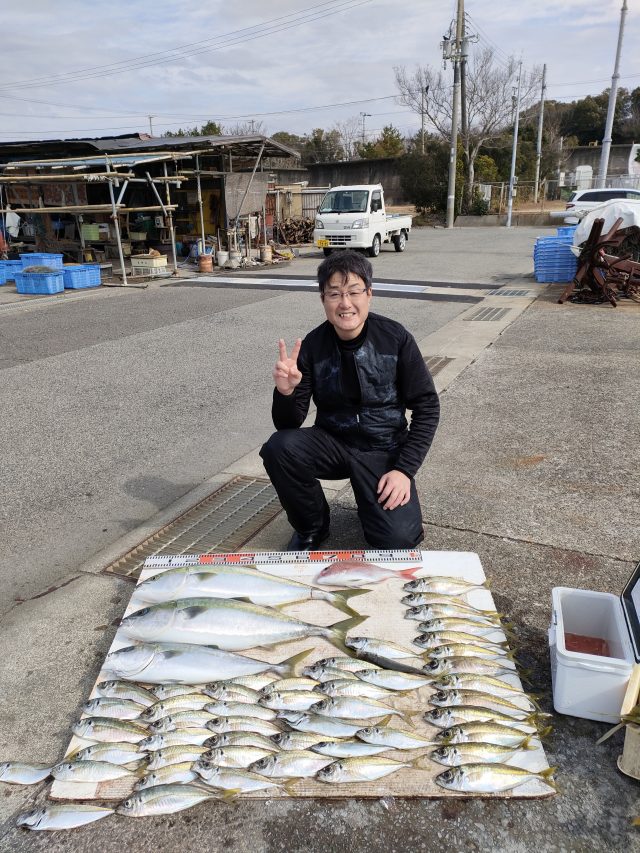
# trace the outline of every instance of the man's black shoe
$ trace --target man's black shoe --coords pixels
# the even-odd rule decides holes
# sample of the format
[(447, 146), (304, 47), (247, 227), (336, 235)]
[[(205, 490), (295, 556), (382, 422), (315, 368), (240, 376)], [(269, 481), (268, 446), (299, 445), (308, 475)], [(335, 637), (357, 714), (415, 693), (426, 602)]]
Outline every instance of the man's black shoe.
[(305, 551), (314, 550), (329, 537), (329, 528), (327, 527), (315, 533), (302, 535), (295, 531), (285, 550), (288, 551)]

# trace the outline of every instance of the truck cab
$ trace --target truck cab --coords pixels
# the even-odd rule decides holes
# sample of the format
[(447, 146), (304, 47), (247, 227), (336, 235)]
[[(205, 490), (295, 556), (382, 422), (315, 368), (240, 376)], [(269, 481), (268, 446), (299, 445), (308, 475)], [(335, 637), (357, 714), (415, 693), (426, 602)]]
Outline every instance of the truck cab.
[(376, 257), (380, 252), (381, 244), (392, 242), (396, 251), (404, 251), (411, 226), (411, 216), (388, 216), (385, 209), (384, 192), (381, 184), (369, 185), (337, 186), (328, 191), (317, 211), (314, 232), (314, 244), (328, 255), (333, 249), (348, 248), (364, 250), (372, 257)]

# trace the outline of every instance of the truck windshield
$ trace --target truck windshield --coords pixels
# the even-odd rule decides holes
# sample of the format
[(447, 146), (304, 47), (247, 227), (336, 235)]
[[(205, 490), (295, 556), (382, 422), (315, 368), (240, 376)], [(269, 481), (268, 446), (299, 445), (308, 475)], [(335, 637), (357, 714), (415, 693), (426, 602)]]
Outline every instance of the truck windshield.
[(365, 190), (338, 190), (328, 192), (323, 200), (318, 213), (351, 212), (366, 212), (369, 192)]

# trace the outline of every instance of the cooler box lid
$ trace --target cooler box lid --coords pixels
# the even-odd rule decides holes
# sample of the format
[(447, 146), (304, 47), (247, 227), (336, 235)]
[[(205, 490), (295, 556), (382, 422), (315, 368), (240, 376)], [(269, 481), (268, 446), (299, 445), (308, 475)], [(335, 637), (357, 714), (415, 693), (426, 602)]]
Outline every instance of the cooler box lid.
[(640, 603), (640, 562), (639, 562), (624, 588), (621, 596), (621, 600), (624, 616), (628, 627), (634, 655), (636, 662), (640, 662), (640, 621), (639, 617)]

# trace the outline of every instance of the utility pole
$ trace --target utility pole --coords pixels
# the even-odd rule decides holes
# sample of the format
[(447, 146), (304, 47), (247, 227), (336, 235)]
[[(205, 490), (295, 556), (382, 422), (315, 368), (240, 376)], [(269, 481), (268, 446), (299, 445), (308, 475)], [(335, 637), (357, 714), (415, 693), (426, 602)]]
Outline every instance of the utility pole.
[(457, 11), (455, 43), (453, 47), (453, 56), (444, 58), (453, 58), (454, 66), (454, 85), (453, 94), (449, 168), (446, 219), (446, 228), (452, 228), (454, 223), (455, 209), (455, 195), (458, 127), (458, 117), (460, 101), (460, 61), (462, 34), (464, 19), (464, 0), (457, 0)]
[(148, 115), (149, 123), (150, 135), (153, 136), (153, 128), (152, 119), (156, 116), (152, 115)]
[(254, 119), (250, 119), (251, 130), (251, 134), (255, 133), (254, 132), (254, 126), (255, 122)]
[(519, 123), (520, 101), (522, 66), (522, 60), (519, 64), (517, 91), (515, 102), (515, 113), (512, 154), (511, 167), (508, 193), (507, 216), (506, 227), (511, 227), (511, 223), (513, 202), (515, 179), (515, 174), (518, 134)]
[(429, 88), (428, 84), (427, 86), (421, 86), (421, 152), (424, 156), (425, 150), (425, 96), (428, 94)]
[(369, 114), (365, 112), (360, 112), (360, 115), (362, 119), (362, 145), (366, 144), (365, 143), (365, 121), (366, 117), (371, 117), (372, 114)]
[(612, 128), (617, 97), (617, 93), (619, 74), (619, 66), (621, 54), (625, 19), (627, 10), (627, 1), (623, 0), (623, 4), (621, 10), (621, 14), (615, 65), (609, 97), (608, 108), (599, 169), (597, 184), (597, 188), (605, 188), (611, 143)]
[(544, 106), (546, 86), (546, 63), (543, 67), (541, 90), (540, 110), (539, 115), (536, 152), (536, 162), (534, 192), (534, 203), (537, 204), (538, 199), (542, 144)]

